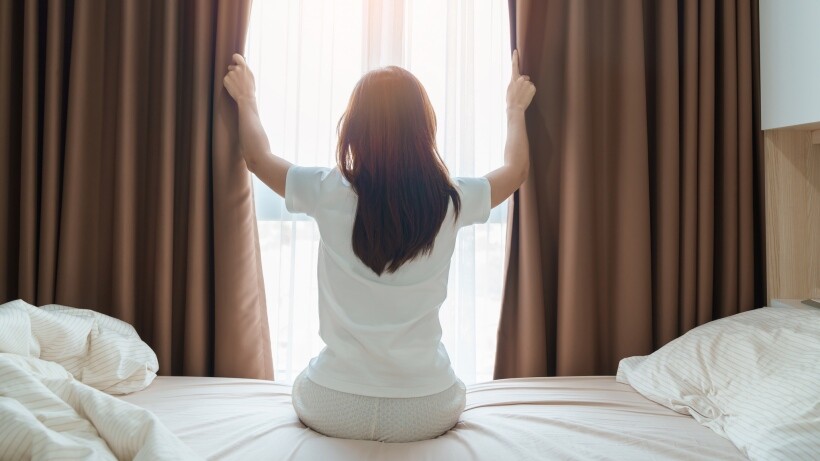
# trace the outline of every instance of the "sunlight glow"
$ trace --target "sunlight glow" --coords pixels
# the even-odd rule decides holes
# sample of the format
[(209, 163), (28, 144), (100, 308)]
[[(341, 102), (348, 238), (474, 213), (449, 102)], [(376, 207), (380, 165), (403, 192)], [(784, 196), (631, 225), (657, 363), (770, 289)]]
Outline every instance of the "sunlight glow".
[[(254, 0), (246, 56), (255, 73), (260, 114), (274, 153), (294, 163), (309, 166), (331, 166), (335, 164), (336, 124), (358, 79), (366, 70), (390, 64), (403, 66), (413, 72), (426, 87), (438, 117), (438, 146), (453, 176), (481, 176), (502, 164), (506, 125), (504, 94), (509, 76), (509, 31), (506, 0)], [(314, 222), (305, 215), (292, 215), (285, 210), (284, 201), (255, 178), (254, 185), (276, 380), (290, 382), (324, 346), (318, 334), (316, 267), (319, 232)], [(506, 205), (495, 208), (488, 223), (461, 230), (451, 268), (449, 294), (440, 314), (444, 342), (459, 377), (468, 384), (492, 379), (501, 298), (506, 228)]]

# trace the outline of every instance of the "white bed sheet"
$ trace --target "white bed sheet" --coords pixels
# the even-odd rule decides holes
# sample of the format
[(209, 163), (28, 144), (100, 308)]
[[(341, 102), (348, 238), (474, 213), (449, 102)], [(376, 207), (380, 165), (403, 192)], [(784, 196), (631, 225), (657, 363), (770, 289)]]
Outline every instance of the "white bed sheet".
[(331, 460), (579, 460), (603, 459), (660, 460), (745, 460), (732, 443), (700, 425), (691, 417), (676, 413), (644, 398), (627, 385), (616, 383), (613, 377), (567, 377), (510, 379), (468, 386), (467, 406), (457, 427), (435, 440), (398, 444), (336, 439), (315, 433), (301, 424), (291, 406), (290, 386), (269, 381), (221, 378), (160, 377), (146, 390), (121, 398), (154, 412), (164, 424), (196, 452), (210, 459)]

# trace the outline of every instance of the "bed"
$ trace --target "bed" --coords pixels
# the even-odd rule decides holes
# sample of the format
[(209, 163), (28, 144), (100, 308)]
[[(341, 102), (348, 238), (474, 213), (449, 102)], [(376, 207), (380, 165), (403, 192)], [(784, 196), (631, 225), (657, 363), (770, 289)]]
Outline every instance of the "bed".
[(37, 307), (18, 300), (0, 305), (0, 459), (86, 459), (185, 460), (189, 459), (358, 460), (586, 460), (590, 459), (717, 460), (820, 460), (820, 310), (796, 302), (782, 307), (764, 307), (709, 322), (691, 330), (651, 354), (621, 359), (616, 377), (571, 377), (508, 379), (468, 386), (466, 409), (456, 427), (436, 440), (399, 444), (333, 439), (302, 426), (290, 404), (290, 385), (275, 382), (230, 378), (157, 377), (158, 357), (129, 324), (92, 311), (57, 305)]
[(568, 377), (509, 379), (468, 386), (467, 406), (458, 425), (443, 436), (429, 441), (399, 444), (334, 439), (314, 432), (300, 423), (290, 404), (290, 385), (267, 381), (224, 378), (158, 377), (147, 389), (120, 398), (149, 410), (196, 453), (209, 459), (334, 460), (497, 460), (572, 459), (738, 460), (746, 459), (732, 443), (686, 415), (682, 415), (644, 398), (628, 385), (617, 383), (613, 377)]

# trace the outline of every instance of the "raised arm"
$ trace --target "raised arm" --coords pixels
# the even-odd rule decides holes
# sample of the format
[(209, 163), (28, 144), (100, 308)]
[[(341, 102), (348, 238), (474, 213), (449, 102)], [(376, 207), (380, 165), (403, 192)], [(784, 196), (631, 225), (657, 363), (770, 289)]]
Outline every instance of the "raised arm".
[(228, 66), (228, 72), (223, 80), (225, 88), (238, 105), (238, 114), (240, 149), (248, 168), (252, 172), (275, 192), (284, 198), (287, 172), (293, 164), (271, 153), (270, 144), (260, 121), (255, 96), (255, 86), (254, 77), (243, 57), (238, 54), (233, 54), (233, 64)]
[(507, 90), (507, 136), (504, 155), (505, 164), (484, 176), (489, 180), (491, 188), (491, 206), (495, 207), (504, 201), (517, 190), (527, 177), (529, 170), (529, 147), (524, 115), (535, 93), (535, 87), (526, 75), (520, 75), (518, 53), (515, 49), (512, 58), (512, 78)]

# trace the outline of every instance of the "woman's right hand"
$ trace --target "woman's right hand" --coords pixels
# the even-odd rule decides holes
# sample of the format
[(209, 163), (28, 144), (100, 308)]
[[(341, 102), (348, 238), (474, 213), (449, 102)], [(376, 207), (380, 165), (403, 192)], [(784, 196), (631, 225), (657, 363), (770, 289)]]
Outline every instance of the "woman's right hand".
[(518, 110), (524, 112), (530, 104), (536, 91), (534, 84), (530, 80), (529, 76), (520, 74), (519, 65), (519, 55), (517, 50), (514, 50), (512, 58), (512, 71), (511, 80), (508, 86), (506, 98), (507, 100), (507, 108), (508, 112)]

